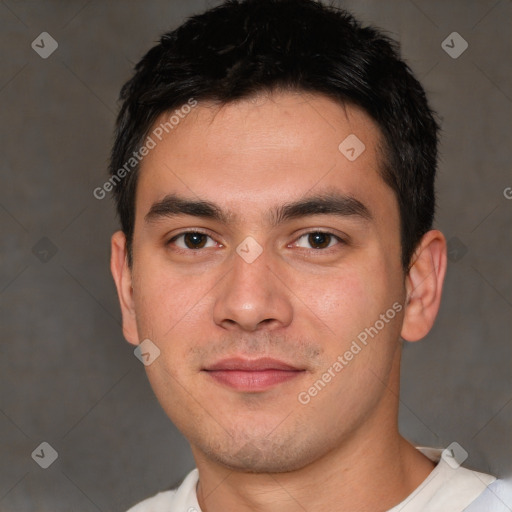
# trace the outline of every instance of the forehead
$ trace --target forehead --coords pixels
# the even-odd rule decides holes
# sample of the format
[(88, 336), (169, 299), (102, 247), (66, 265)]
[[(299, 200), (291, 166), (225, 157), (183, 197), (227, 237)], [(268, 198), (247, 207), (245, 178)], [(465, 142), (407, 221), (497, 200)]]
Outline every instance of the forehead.
[(247, 216), (249, 212), (266, 210), (271, 202), (277, 204), (317, 191), (328, 192), (332, 190), (357, 198), (363, 202), (394, 201), (392, 192), (382, 179), (380, 171), (382, 166), (381, 137), (379, 127), (360, 109), (350, 105), (345, 106), (321, 95), (288, 92), (268, 94), (219, 106), (211, 103), (199, 103), (193, 108), (179, 111), (170, 124), (169, 120), (173, 113), (162, 115), (151, 129), (150, 136), (156, 144), (141, 162), (137, 191), (137, 214), (144, 216), (154, 203), (171, 193), (224, 204), (233, 219), (238, 215)]

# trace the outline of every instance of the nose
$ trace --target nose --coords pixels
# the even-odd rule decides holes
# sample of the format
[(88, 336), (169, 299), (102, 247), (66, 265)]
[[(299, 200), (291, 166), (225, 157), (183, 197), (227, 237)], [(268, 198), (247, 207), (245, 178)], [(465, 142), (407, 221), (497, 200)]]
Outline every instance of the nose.
[(293, 312), (290, 300), (290, 293), (284, 284), (283, 277), (279, 275), (276, 265), (272, 265), (273, 271), (269, 265), (271, 256), (264, 251), (257, 259), (249, 263), (237, 254), (233, 254), (231, 269), (215, 289), (217, 294), (215, 300), (213, 313), (215, 323), (224, 328), (230, 330), (238, 329), (251, 332), (263, 329), (273, 330), (288, 326), (292, 320)]

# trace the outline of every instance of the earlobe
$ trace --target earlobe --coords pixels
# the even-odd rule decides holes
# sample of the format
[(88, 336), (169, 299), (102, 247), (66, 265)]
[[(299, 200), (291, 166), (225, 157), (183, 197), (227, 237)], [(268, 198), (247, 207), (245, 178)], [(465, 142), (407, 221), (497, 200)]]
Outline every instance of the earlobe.
[(446, 241), (444, 236), (439, 230), (430, 230), (423, 236), (413, 257), (413, 262), (406, 278), (406, 289), (407, 295), (404, 318), (401, 334), (402, 338), (408, 341), (416, 341), (426, 336), (432, 327), (439, 310), (447, 262)]
[(126, 237), (122, 231), (115, 232), (111, 239), (111, 270), (116, 286), (121, 308), (123, 328), (123, 334), (128, 342), (135, 345), (139, 344), (136, 321), (135, 309), (133, 297), (132, 278), (132, 273), (127, 261)]

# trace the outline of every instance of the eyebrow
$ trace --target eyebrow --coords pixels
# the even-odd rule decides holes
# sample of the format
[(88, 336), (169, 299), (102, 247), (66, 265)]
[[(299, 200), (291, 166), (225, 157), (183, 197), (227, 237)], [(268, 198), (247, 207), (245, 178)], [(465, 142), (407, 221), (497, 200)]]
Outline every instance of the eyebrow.
[[(315, 215), (333, 215), (341, 217), (355, 217), (368, 221), (372, 221), (372, 216), (368, 208), (356, 198), (339, 193), (331, 192), (306, 197), (293, 202), (283, 204), (269, 211), (267, 217), (269, 224), (273, 227), (290, 220)], [(217, 221), (224, 224), (228, 224), (237, 218), (233, 213), (226, 212), (219, 206), (212, 202), (204, 200), (193, 200), (174, 194), (168, 194), (163, 199), (154, 203), (145, 217), (145, 223), (152, 223), (161, 219), (187, 215)]]

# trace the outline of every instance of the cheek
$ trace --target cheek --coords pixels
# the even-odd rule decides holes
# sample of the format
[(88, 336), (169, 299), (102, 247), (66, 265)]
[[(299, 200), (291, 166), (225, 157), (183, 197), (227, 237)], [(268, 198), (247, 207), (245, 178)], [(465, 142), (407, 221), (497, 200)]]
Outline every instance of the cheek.
[(192, 342), (197, 344), (210, 343), (209, 337), (212, 333), (212, 303), (211, 294), (222, 275), (215, 272), (184, 276), (170, 267), (169, 263), (148, 254), (147, 260), (140, 256), (138, 266), (134, 268), (134, 299), (137, 316), (137, 326), (140, 339), (149, 338), (158, 345), (162, 353), (169, 354), (169, 364), (173, 365), (175, 361), (182, 360)]
[(365, 305), (367, 292), (365, 289), (365, 284), (363, 279), (356, 275), (344, 273), (343, 274), (326, 276), (321, 280), (317, 280), (313, 283), (303, 284), (303, 288), (302, 292), (305, 299), (305, 303), (317, 314), (319, 318), (324, 320), (333, 330), (340, 325), (349, 325), (353, 324), (360, 314)]
[(183, 279), (167, 270), (165, 265), (152, 256), (145, 257), (144, 251), (140, 251), (133, 270), (133, 296), (135, 304), (139, 334), (156, 339), (162, 339), (193, 305), (192, 286), (185, 284)]
[(356, 326), (365, 319), (372, 318), (385, 301), (389, 290), (384, 270), (376, 267), (369, 268), (359, 265), (348, 265), (327, 275), (309, 280), (301, 280), (300, 289), (305, 302), (320, 318), (325, 320), (331, 327), (340, 326), (345, 330), (350, 326)]
[[(328, 334), (323, 341), (328, 352), (336, 352), (344, 349), (363, 332), (378, 323), (377, 328), (382, 323), (378, 320), (396, 303), (403, 303), (400, 268), (381, 253), (380, 255), (372, 254), (365, 258), (366, 264), (362, 260), (324, 276), (301, 281), (301, 296), (306, 306), (305, 313), (311, 318), (311, 322)], [(393, 312), (394, 321), (386, 323), (384, 329), (379, 329), (378, 339), (383, 341), (373, 348), (385, 351), (393, 345), (392, 341), (398, 339), (400, 319)], [(327, 330), (323, 329), (327, 325)]]

